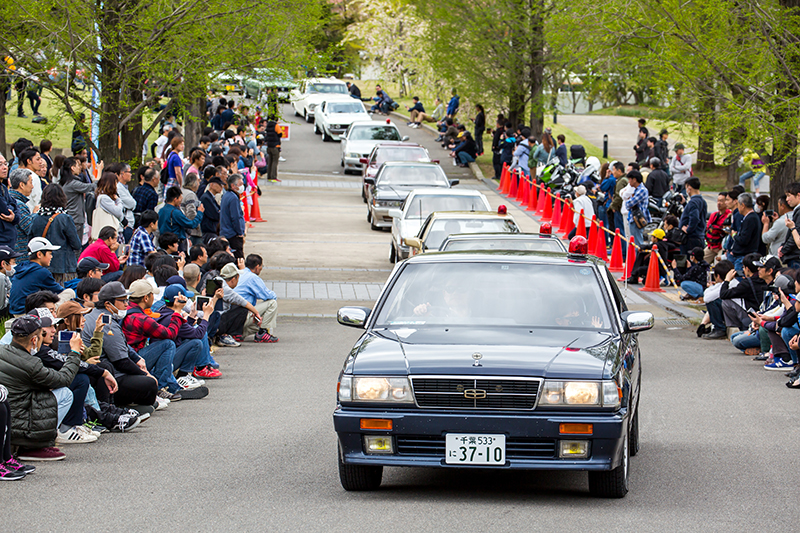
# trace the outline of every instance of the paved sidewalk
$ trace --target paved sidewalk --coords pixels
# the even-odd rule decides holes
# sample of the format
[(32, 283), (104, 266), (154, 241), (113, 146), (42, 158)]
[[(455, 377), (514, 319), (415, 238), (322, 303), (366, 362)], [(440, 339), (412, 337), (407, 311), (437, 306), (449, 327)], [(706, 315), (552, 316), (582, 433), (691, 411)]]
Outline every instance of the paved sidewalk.
[(298, 300), (334, 300), (357, 301), (376, 301), (379, 295), (383, 285), (378, 283), (362, 282), (333, 282), (295, 281), (281, 281), (265, 280), (266, 285), (275, 292), (279, 300), (289, 299)]

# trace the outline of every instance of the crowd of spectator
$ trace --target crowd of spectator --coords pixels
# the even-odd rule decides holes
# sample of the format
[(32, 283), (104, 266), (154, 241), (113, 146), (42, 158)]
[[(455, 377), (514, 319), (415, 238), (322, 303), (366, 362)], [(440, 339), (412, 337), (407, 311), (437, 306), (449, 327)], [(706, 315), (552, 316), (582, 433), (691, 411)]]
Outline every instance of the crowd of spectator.
[(208, 105), (210, 118), (224, 115), (218, 132), (209, 127), (197, 145), (187, 150), (179, 126), (169, 114), (152, 149), (153, 158), (135, 172), (125, 163), (91, 165), (80, 124), (73, 138), (73, 155), (49, 157), (49, 140), (36, 145), (24, 138), (13, 144), (9, 161), (0, 153), (0, 313), (6, 330), (0, 342), (0, 481), (21, 479), (35, 470), (28, 462), (64, 460), (60, 446), (96, 442), (103, 432), (129, 432), (174, 401), (205, 398), (209, 393), (207, 381), (222, 377), (214, 352), (220, 348), (236, 348), (244, 341), (276, 343), (277, 298), (260, 277), (264, 262), (258, 254), (244, 254), (247, 223), (243, 209), (258, 193), (258, 176), (272, 172), (260, 161), (279, 158), (280, 134), (272, 119), (249, 120), (246, 109), (234, 114), (234, 104), (221, 98)]

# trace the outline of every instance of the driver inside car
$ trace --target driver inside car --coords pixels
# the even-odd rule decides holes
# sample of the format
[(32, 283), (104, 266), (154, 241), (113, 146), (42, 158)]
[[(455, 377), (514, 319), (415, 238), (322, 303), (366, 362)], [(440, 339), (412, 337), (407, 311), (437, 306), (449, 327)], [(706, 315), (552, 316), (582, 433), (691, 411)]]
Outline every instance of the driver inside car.
[(449, 318), (461, 318), (471, 316), (471, 310), (469, 304), (469, 293), (460, 289), (458, 284), (454, 282), (447, 282), (441, 292), (441, 303), (433, 304), (429, 301), (417, 305), (414, 309), (414, 315), (419, 316), (423, 316)]

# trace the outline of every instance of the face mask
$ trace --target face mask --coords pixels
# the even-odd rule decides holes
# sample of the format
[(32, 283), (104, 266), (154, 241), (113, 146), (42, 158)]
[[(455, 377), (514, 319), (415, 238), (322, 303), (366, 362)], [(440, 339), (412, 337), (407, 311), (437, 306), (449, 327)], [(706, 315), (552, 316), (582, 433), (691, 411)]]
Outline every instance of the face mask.
[(240, 194), (244, 193), (245, 189), (245, 187), (244, 185), (240, 185), (237, 189), (237, 192)]
[(126, 315), (126, 310), (120, 310), (116, 308), (117, 307), (112, 305), (113, 308), (115, 313), (118, 318), (123, 319)]
[(755, 205), (754, 209), (756, 213), (761, 213), (762, 210), (760, 205), (756, 204), (758, 205)]
[(5, 271), (7, 276), (9, 277), (13, 277), (14, 276), (16, 271), (15, 268), (16, 267), (11, 267), (9, 270)]

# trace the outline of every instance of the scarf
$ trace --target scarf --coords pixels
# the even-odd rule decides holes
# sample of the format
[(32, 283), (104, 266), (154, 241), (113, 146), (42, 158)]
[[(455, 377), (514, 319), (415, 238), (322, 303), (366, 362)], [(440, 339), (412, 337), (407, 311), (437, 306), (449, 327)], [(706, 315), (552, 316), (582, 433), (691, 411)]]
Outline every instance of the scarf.
[(49, 219), (51, 216), (65, 212), (64, 208), (47, 206), (48, 207), (41, 207), (38, 214)]

